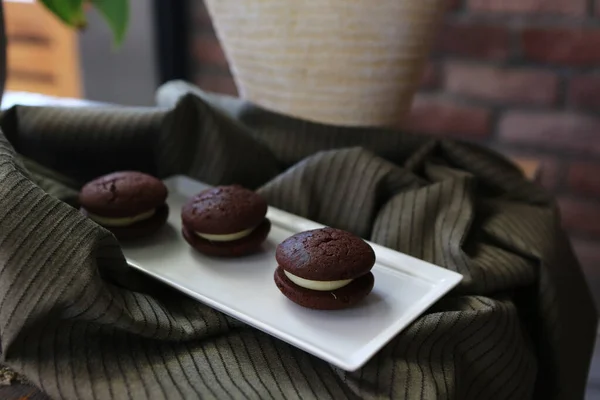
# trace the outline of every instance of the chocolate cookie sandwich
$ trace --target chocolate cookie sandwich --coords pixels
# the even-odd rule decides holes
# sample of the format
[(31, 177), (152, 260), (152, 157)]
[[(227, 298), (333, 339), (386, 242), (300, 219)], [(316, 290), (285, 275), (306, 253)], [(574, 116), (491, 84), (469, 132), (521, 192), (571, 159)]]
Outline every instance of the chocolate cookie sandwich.
[(90, 218), (110, 231), (120, 240), (124, 240), (140, 238), (154, 233), (166, 223), (168, 217), (169, 209), (165, 202), (168, 194), (168, 190), (162, 181), (152, 176), (136, 171), (121, 171), (100, 177), (86, 184), (79, 193), (80, 210)]
[(375, 262), (375, 254), (371, 246), (359, 237), (342, 230), (331, 228), (325, 228), (298, 233), (280, 243), (276, 250), (276, 259), (279, 265), (274, 274), (275, 283), (282, 293), (292, 301), (304, 307), (322, 310), (335, 310), (351, 307), (366, 297), (371, 291), (374, 285), (374, 276), (370, 271)]
[(221, 186), (203, 191), (192, 198), (182, 209), (182, 232), (185, 239), (194, 249), (209, 256), (228, 257), (237, 257), (249, 254), (258, 250), (269, 234), (271, 227), (271, 223), (266, 217), (268, 206), (266, 200), (255, 192), (237, 185)]

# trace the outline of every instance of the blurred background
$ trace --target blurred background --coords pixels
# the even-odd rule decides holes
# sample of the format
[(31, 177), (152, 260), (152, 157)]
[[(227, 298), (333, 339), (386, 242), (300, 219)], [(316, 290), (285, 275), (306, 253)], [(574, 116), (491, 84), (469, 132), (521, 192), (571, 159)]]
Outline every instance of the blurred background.
[[(540, 183), (557, 195), (567, 228), (597, 300), (600, 305), (600, 0), (448, 0), (448, 10), (410, 116), (400, 126), (425, 134), (454, 137), (486, 144), (540, 169)], [(97, 14), (90, 12), (89, 27), (80, 35), (64, 27), (34, 1), (5, 1), (8, 38), (8, 89), (128, 105), (153, 105), (156, 87), (172, 78), (188, 80), (207, 90), (236, 96), (237, 92), (228, 65), (202, 0), (131, 0), (131, 24), (123, 47), (116, 52), (111, 46), (111, 33)]]

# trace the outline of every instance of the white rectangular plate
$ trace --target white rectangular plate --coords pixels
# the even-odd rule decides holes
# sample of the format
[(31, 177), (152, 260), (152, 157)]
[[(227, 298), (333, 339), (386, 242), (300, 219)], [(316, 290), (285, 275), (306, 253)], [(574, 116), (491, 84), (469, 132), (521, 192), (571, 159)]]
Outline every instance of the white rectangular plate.
[(317, 311), (299, 307), (282, 295), (274, 283), (273, 276), (277, 263), (274, 256), (276, 247), (281, 241), (298, 232), (324, 227), (319, 224), (271, 207), (267, 215), (272, 223), (272, 229), (261, 253), (238, 259), (221, 259), (204, 256), (193, 250), (182, 238), (180, 211), (187, 199), (209, 186), (179, 175), (165, 181), (170, 193), (168, 200), (170, 208), (169, 225), (153, 238), (124, 246), (125, 255), (132, 266), (158, 279), (203, 303), (318, 357), (345, 370), (353, 371), (361, 367), (380, 349), (428, 308), (461, 281), (462, 275), (370, 242), (376, 254), (377, 261), (372, 271), (375, 277), (375, 285), (372, 293), (355, 308), (339, 311)]

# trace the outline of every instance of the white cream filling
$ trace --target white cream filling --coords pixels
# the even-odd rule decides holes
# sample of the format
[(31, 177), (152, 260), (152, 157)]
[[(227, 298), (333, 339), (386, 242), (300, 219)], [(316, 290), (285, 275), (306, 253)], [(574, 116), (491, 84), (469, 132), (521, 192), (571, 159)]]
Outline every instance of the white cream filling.
[(210, 241), (221, 242), (225, 242), (232, 241), (240, 239), (249, 235), (253, 232), (255, 228), (251, 228), (236, 233), (228, 234), (210, 234), (195, 232), (198, 236), (205, 239)]
[(149, 219), (155, 215), (157, 209), (154, 209), (134, 216), (128, 217), (116, 218), (104, 217), (89, 213), (88, 214), (89, 218), (90, 218), (101, 225), (109, 227), (125, 227), (130, 226), (136, 223)]
[(353, 279), (342, 280), (332, 281), (319, 281), (309, 280), (299, 277), (288, 272), (284, 271), (285, 275), (294, 283), (297, 285), (307, 289), (319, 291), (332, 291), (343, 287), (349, 284)]

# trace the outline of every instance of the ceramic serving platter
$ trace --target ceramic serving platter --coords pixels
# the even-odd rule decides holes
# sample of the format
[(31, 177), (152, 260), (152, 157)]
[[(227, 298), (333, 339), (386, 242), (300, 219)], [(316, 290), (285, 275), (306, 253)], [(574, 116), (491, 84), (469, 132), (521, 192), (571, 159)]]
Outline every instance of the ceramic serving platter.
[(168, 201), (171, 210), (167, 226), (158, 234), (152, 238), (124, 246), (124, 252), (131, 266), (228, 315), (284, 341), (345, 370), (353, 371), (361, 367), (380, 349), (440, 298), (460, 282), (462, 275), (370, 242), (376, 254), (376, 263), (372, 270), (375, 277), (375, 285), (371, 294), (361, 303), (353, 308), (340, 311), (317, 311), (303, 308), (293, 303), (281, 294), (274, 282), (273, 275), (277, 265), (274, 255), (277, 244), (295, 233), (324, 226), (317, 223), (274, 208), (269, 208), (267, 216), (272, 221), (272, 229), (260, 253), (237, 259), (210, 258), (197, 253), (182, 239), (180, 209), (188, 199), (209, 186), (178, 175), (165, 181), (170, 193)]

